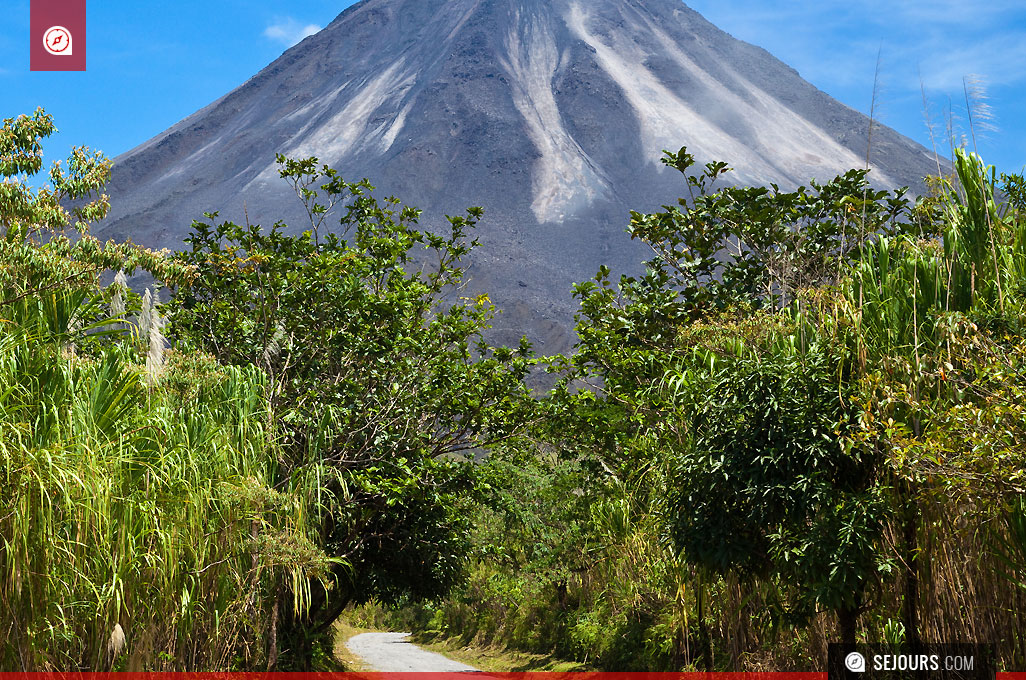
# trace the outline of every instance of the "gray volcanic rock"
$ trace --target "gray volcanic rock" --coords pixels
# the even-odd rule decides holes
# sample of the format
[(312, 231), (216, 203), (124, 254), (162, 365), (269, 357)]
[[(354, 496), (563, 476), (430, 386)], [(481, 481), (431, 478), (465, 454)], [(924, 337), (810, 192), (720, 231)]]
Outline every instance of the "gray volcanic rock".
[[(421, 225), (443, 229), (445, 216), (479, 204), (487, 210), (477, 233), (484, 246), (472, 256), (472, 288), (488, 292), (503, 312), (496, 324), (506, 341), (526, 331), (546, 352), (565, 349), (573, 308), (571, 283), (591, 278), (601, 263), (616, 271), (637, 272), (649, 251), (626, 236), (629, 209), (652, 210), (676, 200), (684, 188), (679, 174), (660, 165), (662, 150), (686, 147), (700, 159), (730, 162), (735, 183), (795, 185), (864, 166), (869, 120), (814, 87), (764, 50), (734, 39), (676, 0), (365, 0), (344, 11), (329, 26), (289, 50), (245, 84), (156, 137), (117, 158), (111, 188), (113, 212), (95, 233), (157, 247), (179, 248), (192, 220), (217, 209), (223, 218), (269, 224), (280, 219), (302, 231), (304, 211), (290, 189), (276, 174), (275, 154), (319, 157), (349, 179), (370, 178), (382, 196), (393, 194), (425, 211)], [(888, 128), (878, 128), (873, 137), (874, 182), (881, 186), (918, 185), (936, 164), (926, 149)]]

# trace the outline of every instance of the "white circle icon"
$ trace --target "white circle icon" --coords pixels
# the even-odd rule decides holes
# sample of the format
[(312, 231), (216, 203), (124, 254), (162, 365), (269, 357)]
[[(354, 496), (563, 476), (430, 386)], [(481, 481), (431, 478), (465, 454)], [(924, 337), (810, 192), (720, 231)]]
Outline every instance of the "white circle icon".
[(852, 672), (859, 673), (865, 672), (865, 659), (863, 655), (857, 652), (852, 652), (845, 657), (845, 665), (848, 670)]
[(56, 56), (71, 56), (73, 47), (71, 32), (63, 26), (53, 26), (45, 30), (43, 40), (45, 49), (49, 53)]

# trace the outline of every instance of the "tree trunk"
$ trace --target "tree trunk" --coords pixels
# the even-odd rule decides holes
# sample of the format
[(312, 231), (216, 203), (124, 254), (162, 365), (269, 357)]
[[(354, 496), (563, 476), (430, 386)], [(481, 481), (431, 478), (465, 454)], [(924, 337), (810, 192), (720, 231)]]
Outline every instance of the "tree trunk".
[(281, 630), (280, 636), (283, 642), (281, 653), (282, 657), (282, 666), (279, 670), (295, 672), (311, 672), (313, 665), (313, 639), (308, 628), (308, 623), (303, 616), (297, 615), (290, 603), (283, 609)]
[(699, 640), (705, 672), (713, 673), (713, 661), (711, 641), (711, 636), (705, 618), (705, 592), (704, 583), (699, 579), (698, 590), (698, 614)]
[(918, 610), (918, 596), (919, 584), (918, 561), (918, 539), (919, 509), (907, 482), (902, 485), (902, 492), (905, 499), (905, 509), (902, 528), (904, 550), (905, 572), (904, 595), (902, 618), (905, 631), (905, 640), (908, 645), (916, 647), (920, 644)]
[(272, 648), (275, 664), (281, 666), (280, 670), (308, 672), (313, 670), (315, 646), (330, 632), (331, 627), (351, 601), (350, 594), (327, 591), (319, 581), (311, 584), (310, 601), (307, 610), (301, 614), (296, 613), (292, 604), (293, 593), (283, 584), (279, 590), (279, 596), (272, 621)]
[(267, 672), (275, 670), (279, 654), (278, 643), (278, 626), (280, 603), (283, 593), (283, 588), (279, 586), (272, 608), (270, 630), (269, 634), (270, 644), (267, 661)]
[(856, 637), (857, 633), (857, 623), (859, 612), (859, 608), (842, 608), (838, 610), (838, 614), (840, 641), (847, 649), (853, 648), (857, 641)]

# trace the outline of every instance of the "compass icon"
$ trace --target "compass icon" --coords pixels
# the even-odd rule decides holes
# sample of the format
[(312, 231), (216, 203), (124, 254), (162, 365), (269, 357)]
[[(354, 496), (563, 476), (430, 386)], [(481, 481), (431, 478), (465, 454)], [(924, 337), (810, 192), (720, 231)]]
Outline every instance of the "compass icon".
[(72, 56), (72, 39), (71, 32), (63, 26), (53, 26), (45, 30), (43, 40), (45, 49), (49, 53), (56, 56)]

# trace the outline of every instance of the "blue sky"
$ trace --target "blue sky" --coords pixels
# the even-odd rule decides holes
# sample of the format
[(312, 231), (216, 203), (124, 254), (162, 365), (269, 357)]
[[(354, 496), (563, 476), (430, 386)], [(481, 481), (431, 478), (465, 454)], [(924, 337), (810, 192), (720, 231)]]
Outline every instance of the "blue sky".
[(797, 70), (808, 81), (853, 108), (869, 113), (873, 101), (874, 81), (878, 58), (877, 119), (930, 148), (931, 140), (925, 120), (923, 90), (940, 150), (951, 149), (947, 132), (949, 103), (957, 136), (969, 135), (964, 79), (975, 82), (985, 95), (982, 103), (990, 109), (991, 120), (974, 120), (977, 146), (984, 159), (1006, 172), (1021, 172), (1026, 164), (1026, 4), (1023, 0), (990, 0), (980, 3), (963, 0), (862, 0), (858, 2), (830, 0), (690, 0), (688, 4), (731, 35), (762, 47)]
[[(799, 71), (808, 81), (852, 107), (869, 113), (877, 54), (881, 53), (877, 113), (882, 122), (930, 147), (920, 85), (925, 88), (940, 147), (947, 148), (946, 119), (950, 100), (957, 128), (967, 130), (962, 78), (975, 74), (985, 85), (993, 115), (988, 131), (978, 127), (978, 145), (986, 160), (1009, 172), (1021, 172), (1026, 161), (1026, 1), (992, 0), (985, 4), (953, 0), (785, 0), (692, 0), (688, 4), (732, 35), (761, 46)], [(61, 133), (46, 144), (49, 159), (65, 156), (72, 145), (84, 144), (114, 156), (142, 142), (236, 87), (276, 58), (287, 46), (325, 25), (353, 2), (346, 0), (307, 0), (301, 4), (262, 0), (177, 0), (171, 4), (120, 0), (89, 0), (89, 64), (86, 73), (30, 73), (28, 59), (29, 0), (5, 0), (0, 32), (0, 117), (10, 117), (43, 106), (54, 115)]]

